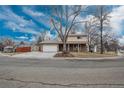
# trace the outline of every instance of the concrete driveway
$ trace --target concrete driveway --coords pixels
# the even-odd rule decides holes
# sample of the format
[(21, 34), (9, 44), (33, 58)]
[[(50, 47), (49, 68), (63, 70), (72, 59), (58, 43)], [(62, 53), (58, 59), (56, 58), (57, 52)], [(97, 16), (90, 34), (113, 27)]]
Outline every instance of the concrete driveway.
[(57, 53), (55, 52), (48, 52), (50, 53), (46, 52), (29, 52), (27, 53), (17, 54), (12, 56), (12, 57), (25, 58), (35, 58), (33, 59), (38, 58), (36, 59), (45, 58), (53, 58), (53, 56)]

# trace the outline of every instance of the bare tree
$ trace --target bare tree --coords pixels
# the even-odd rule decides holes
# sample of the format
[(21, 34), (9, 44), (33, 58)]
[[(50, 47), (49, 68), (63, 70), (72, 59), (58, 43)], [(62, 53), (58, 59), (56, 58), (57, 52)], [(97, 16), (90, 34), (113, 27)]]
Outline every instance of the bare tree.
[[(118, 52), (116, 51), (115, 50), (116, 49), (118, 48), (115, 46), (118, 46), (118, 41), (116, 35), (110, 31), (109, 33), (109, 31), (103, 34), (103, 41), (104, 49), (108, 51), (109, 51), (110, 47), (112, 48), (113, 46), (116, 47), (114, 50), (115, 52)], [(108, 49), (107, 50), (107, 48), (108, 48)]]
[(53, 13), (54, 13), (52, 18), (51, 21), (53, 26), (56, 31), (57, 31), (58, 35), (63, 43), (63, 53), (64, 53), (68, 52), (66, 50), (66, 45), (68, 37), (69, 34), (72, 28), (75, 24), (80, 23), (80, 21), (76, 21), (76, 19), (80, 14), (82, 10), (82, 7), (84, 10), (85, 5), (84, 7), (80, 6), (69, 6), (65, 5), (67, 6), (57, 6), (53, 7)]
[(104, 6), (100, 5), (102, 6), (97, 6), (97, 11), (95, 13), (95, 17), (97, 18), (99, 22), (100, 36), (100, 43), (101, 47), (100, 52), (102, 55), (104, 51), (103, 46), (103, 35), (104, 25), (106, 25), (107, 26), (110, 20), (109, 21), (110, 17), (109, 15), (110, 13), (106, 7), (107, 6)]
[(39, 36), (37, 40), (37, 44), (39, 44), (39, 43), (44, 41), (45, 40), (46, 32), (47, 31), (42, 31)]
[(85, 22), (85, 32), (87, 36), (87, 39), (88, 51), (91, 52), (91, 46), (96, 44), (96, 43), (98, 36), (98, 30), (96, 29), (97, 21), (95, 17), (93, 17), (89, 19)]
[(3, 45), (8, 46), (13, 46), (14, 44), (13, 40), (10, 38), (3, 38)]

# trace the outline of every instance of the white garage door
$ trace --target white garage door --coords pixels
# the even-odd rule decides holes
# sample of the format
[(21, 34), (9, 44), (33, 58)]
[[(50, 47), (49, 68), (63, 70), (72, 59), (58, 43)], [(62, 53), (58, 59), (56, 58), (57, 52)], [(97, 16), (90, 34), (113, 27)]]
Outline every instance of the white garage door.
[(43, 52), (57, 52), (57, 45), (43, 45)]

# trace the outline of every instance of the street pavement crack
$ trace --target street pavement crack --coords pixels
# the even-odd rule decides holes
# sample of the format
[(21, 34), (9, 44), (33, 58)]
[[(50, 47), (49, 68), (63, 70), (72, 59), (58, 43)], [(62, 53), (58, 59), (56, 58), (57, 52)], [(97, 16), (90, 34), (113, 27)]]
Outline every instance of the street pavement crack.
[(43, 85), (55, 86), (66, 87), (76, 87), (83, 86), (81, 87), (86, 86), (123, 86), (124, 88), (124, 84), (106, 84), (108, 83), (104, 84), (75, 84), (77, 83), (73, 84), (75, 83), (71, 84), (64, 84), (50, 83), (43, 82), (29, 81), (25, 81), (12, 78), (0, 78), (0, 79), (10, 81), (14, 81), (18, 82), (25, 83), (24, 85), (18, 87), (22, 88), (20, 87), (25, 87), (29, 84), (31, 83), (35, 83), (36, 84), (37, 83)]

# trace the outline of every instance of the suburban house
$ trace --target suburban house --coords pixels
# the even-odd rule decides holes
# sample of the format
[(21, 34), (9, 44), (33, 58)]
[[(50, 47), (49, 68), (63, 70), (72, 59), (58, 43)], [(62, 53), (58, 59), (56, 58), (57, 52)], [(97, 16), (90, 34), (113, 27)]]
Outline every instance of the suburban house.
[(4, 50), (5, 53), (9, 53), (14, 52), (14, 47), (12, 46), (6, 46), (5, 45)]
[[(69, 34), (66, 46), (67, 46), (67, 51), (74, 52), (82, 52), (87, 51), (87, 35), (77, 34)], [(63, 44), (60, 38), (59, 37), (55, 40), (46, 40), (40, 43), (42, 47), (41, 48), (43, 49), (40, 49), (44, 52), (61, 52), (63, 49)]]
[(9, 53), (14, 52), (14, 43), (10, 38), (9, 40), (8, 38), (3, 41), (4, 49), (3, 47), (3, 52)]

